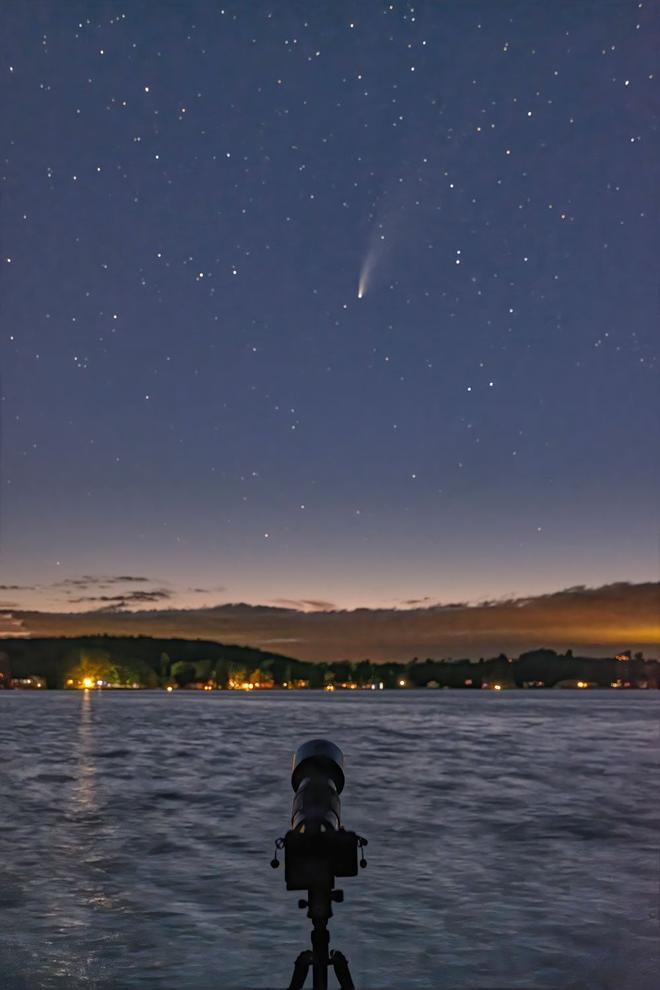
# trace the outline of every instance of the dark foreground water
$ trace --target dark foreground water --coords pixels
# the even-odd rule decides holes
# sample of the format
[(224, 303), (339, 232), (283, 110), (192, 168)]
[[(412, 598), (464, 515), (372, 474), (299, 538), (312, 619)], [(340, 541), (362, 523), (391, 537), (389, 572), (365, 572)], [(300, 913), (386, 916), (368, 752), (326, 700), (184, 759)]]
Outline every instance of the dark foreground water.
[(0, 692), (0, 985), (6, 990), (57, 988), (212, 990), (287, 986), (294, 957), (308, 942), (308, 921), (284, 886), (283, 870), (271, 870), (272, 840), (286, 831), (290, 806), (289, 766), (292, 748), (307, 738), (327, 734), (346, 753), (348, 781), (343, 799), (344, 823), (369, 837), (368, 868), (342, 884), (347, 895), (331, 923), (332, 943), (347, 953), (358, 988), (598, 988), (655, 990), (660, 969), (660, 933), (658, 927), (660, 792), (658, 761), (660, 692), (535, 692), (501, 693), (419, 691), (346, 694), (53, 693)]

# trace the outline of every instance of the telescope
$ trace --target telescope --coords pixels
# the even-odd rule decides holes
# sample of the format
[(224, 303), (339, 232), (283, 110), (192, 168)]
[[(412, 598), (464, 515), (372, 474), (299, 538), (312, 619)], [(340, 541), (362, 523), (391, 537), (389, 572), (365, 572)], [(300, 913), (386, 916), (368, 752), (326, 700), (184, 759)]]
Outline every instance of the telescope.
[(356, 876), (358, 872), (358, 849), (360, 853), (359, 865), (364, 868), (367, 864), (363, 851), (367, 840), (342, 826), (340, 796), (345, 784), (343, 752), (334, 743), (324, 739), (312, 739), (300, 746), (294, 754), (291, 782), (294, 793), (290, 828), (284, 837), (276, 840), (272, 868), (279, 867), (278, 850), (284, 849), (286, 890), (307, 891), (307, 897), (298, 901), (299, 908), (306, 909), (313, 926), (311, 935), (312, 949), (301, 952), (295, 961), (293, 974), (288, 990), (302, 990), (311, 965), (313, 974), (313, 990), (327, 990), (328, 967), (333, 966), (341, 990), (355, 990), (346, 958), (338, 949), (330, 951), (327, 925), (332, 913), (332, 903), (343, 902), (343, 891), (334, 887), (336, 877)]

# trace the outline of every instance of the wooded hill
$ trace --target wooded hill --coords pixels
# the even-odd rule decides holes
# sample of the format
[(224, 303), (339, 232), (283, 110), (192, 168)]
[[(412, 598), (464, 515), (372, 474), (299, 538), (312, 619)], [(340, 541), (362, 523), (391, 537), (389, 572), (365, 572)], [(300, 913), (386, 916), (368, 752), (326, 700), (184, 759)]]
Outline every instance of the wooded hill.
[(615, 683), (654, 687), (660, 686), (660, 662), (643, 658), (641, 654), (619, 654), (624, 659), (580, 657), (547, 649), (528, 651), (515, 660), (502, 654), (491, 659), (468, 660), (430, 659), (396, 663), (348, 662), (321, 663), (309, 662), (244, 646), (226, 645), (211, 641), (102, 635), (82, 637), (9, 638), (0, 641), (0, 670), (5, 671), (5, 680), (37, 676), (44, 678), (49, 688), (63, 688), (69, 679), (89, 674), (115, 685), (155, 687), (174, 682), (182, 687), (203, 681), (225, 688), (229, 682), (252, 678), (267, 684), (320, 688), (351, 683), (360, 687), (382, 682), (384, 687), (418, 687), (479, 688), (497, 683), (503, 688), (546, 686), (581, 681), (593, 686), (608, 687)]

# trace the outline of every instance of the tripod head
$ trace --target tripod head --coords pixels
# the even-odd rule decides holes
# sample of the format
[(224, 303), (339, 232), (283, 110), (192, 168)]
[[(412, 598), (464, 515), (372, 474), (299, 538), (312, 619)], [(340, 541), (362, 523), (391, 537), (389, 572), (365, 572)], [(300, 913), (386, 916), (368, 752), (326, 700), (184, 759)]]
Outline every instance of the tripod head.
[(343, 902), (343, 890), (334, 889), (335, 878), (354, 876), (358, 874), (358, 848), (361, 852), (359, 865), (364, 868), (367, 863), (362, 851), (368, 840), (342, 827), (340, 797), (344, 784), (343, 755), (339, 747), (327, 740), (313, 739), (300, 746), (294, 755), (291, 781), (294, 792), (291, 827), (284, 837), (277, 839), (275, 854), (270, 866), (279, 867), (278, 850), (284, 849), (286, 890), (307, 891), (307, 899), (299, 899), (298, 906), (302, 909), (307, 908), (307, 915), (313, 922), (312, 948), (298, 957), (290, 990), (301, 990), (310, 963), (314, 968), (314, 990), (327, 990), (327, 966), (333, 964), (343, 990), (350, 990), (353, 986), (345, 957), (339, 952), (328, 953), (327, 923), (332, 914), (332, 903)]

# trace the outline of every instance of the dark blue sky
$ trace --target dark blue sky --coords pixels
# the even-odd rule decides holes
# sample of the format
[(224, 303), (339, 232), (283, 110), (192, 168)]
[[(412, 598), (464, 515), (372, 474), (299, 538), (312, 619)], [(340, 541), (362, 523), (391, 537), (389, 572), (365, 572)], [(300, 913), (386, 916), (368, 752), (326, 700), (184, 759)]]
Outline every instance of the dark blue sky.
[(143, 576), (179, 604), (310, 599), (347, 606), (521, 595), (577, 584), (657, 578), (658, 76), (659, 8), (635, 2), (255, 3), (4, 3), (0, 17), (1, 134), (2, 538), (0, 566), (6, 604), (81, 608), (98, 597), (91, 582), (75, 597), (70, 579)]

